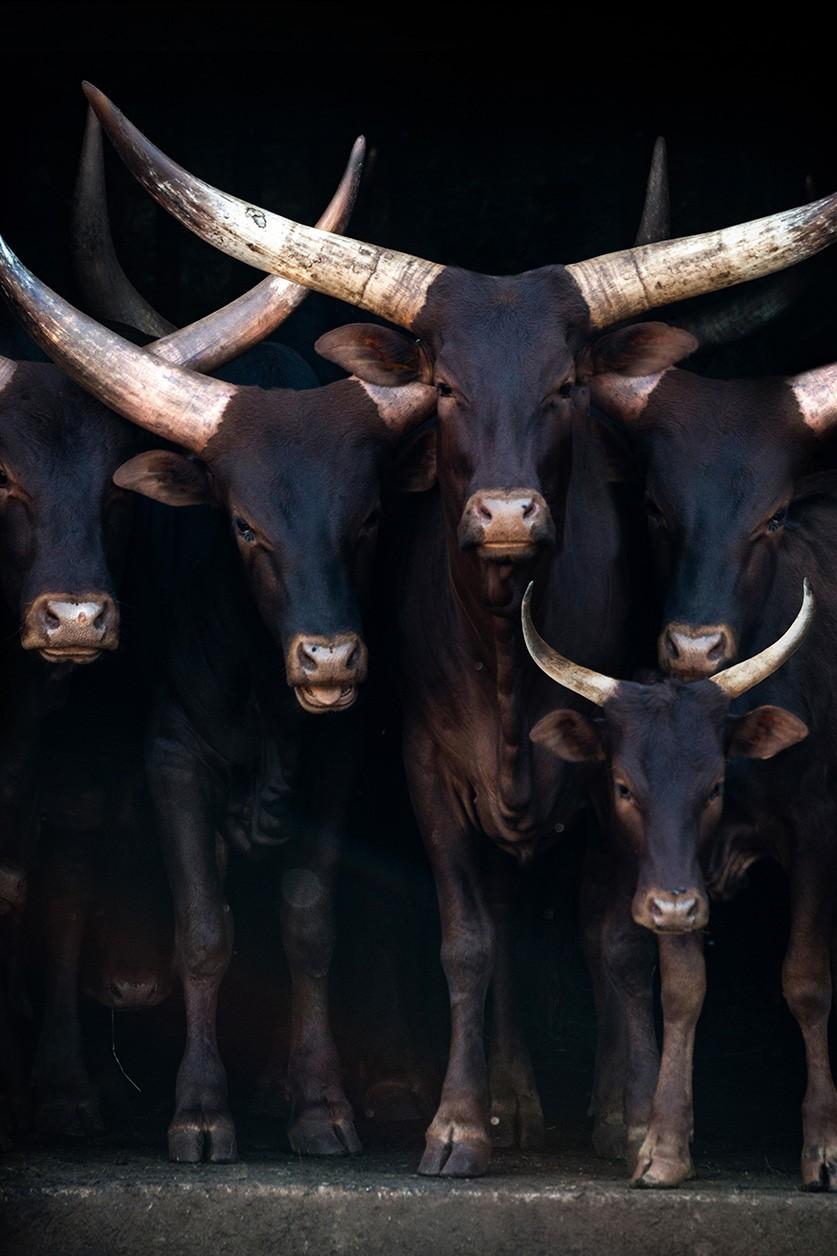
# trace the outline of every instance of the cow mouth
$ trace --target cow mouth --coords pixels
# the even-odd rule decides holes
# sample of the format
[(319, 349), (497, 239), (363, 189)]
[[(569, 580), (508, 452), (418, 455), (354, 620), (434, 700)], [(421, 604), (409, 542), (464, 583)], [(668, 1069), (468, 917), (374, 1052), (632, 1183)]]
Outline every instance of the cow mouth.
[(102, 652), (101, 648), (75, 646), (62, 648), (46, 647), (39, 649), (39, 653), (42, 658), (51, 663), (63, 663), (86, 664), (97, 660)]
[(308, 712), (318, 714), (344, 710), (352, 706), (356, 700), (358, 692), (357, 684), (349, 683), (341, 686), (311, 685), (299, 685), (294, 687), (294, 692), (301, 707)]
[(537, 543), (530, 541), (518, 541), (514, 542), (493, 542), (483, 543), (477, 546), (477, 553), (480, 558), (486, 561), (496, 563), (508, 563), (523, 562), (535, 557), (538, 547)]

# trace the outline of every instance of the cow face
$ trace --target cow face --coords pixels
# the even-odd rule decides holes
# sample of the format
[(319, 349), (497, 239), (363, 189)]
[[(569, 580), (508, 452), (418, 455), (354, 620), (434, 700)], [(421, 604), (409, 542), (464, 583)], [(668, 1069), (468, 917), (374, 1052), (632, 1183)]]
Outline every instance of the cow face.
[(641, 373), (667, 366), (695, 346), (690, 335), (655, 324), (643, 324), (602, 339), (595, 350), (586, 348), (589, 315), (577, 289), (562, 267), (551, 267), (509, 278), (493, 278), (448, 268), (432, 285), (415, 328), (422, 340), (372, 325), (353, 325), (325, 338), (316, 346), (322, 354), (370, 382), (392, 386), (419, 380), (436, 387), (438, 422), (438, 478), (449, 531), (459, 548), (486, 564), (508, 566), (531, 563), (540, 551), (555, 544), (569, 468), (573, 412), (587, 407), (586, 380), (598, 371)]
[(50, 662), (88, 663), (119, 644), (119, 619), (115, 589), (125, 553), (130, 514), (128, 497), (112, 484), (113, 471), (138, 447), (137, 431), (75, 386), (55, 367), (32, 363), (17, 363), (10, 381), (0, 395), (0, 580), (8, 609), (21, 620), (21, 645)]
[(728, 715), (729, 699), (714, 683), (666, 681), (649, 685), (622, 683), (602, 708), (602, 719), (593, 721), (573, 710), (553, 711), (534, 727), (531, 737), (564, 761), (604, 763), (614, 832), (636, 864), (637, 874), (631, 910), (635, 922), (657, 933), (683, 933), (706, 927), (710, 907), (700, 865), (721, 818), (726, 761), (736, 757), (767, 759), (804, 738), (808, 730), (800, 719), (779, 707), (761, 706), (740, 717)]
[[(374, 404), (365, 388), (354, 380), (301, 392), (241, 388), (199, 460), (161, 450), (139, 456), (117, 471), (116, 482), (171, 506), (211, 503), (225, 511), (259, 613), (285, 660), (287, 680), (304, 710), (314, 713), (333, 712), (350, 708), (366, 675), (367, 651), (363, 640), (361, 610), (370, 581), (379, 514), (381, 476), (387, 455), (400, 429), (387, 407)], [(418, 408), (410, 408), (410, 420), (426, 413), (433, 394), (422, 388)]]
[(708, 676), (727, 666), (738, 655), (740, 644), (759, 622), (785, 540), (785, 527), (793, 524), (792, 498), (795, 478), (808, 461), (814, 440), (800, 417), (790, 389), (780, 380), (717, 382), (674, 369), (662, 375), (635, 420), (620, 388), (604, 381), (593, 381), (593, 394), (606, 409), (633, 422), (646, 459), (646, 500), (650, 535), (659, 582), (664, 592), (663, 627), (658, 643), (660, 668), (682, 679)]

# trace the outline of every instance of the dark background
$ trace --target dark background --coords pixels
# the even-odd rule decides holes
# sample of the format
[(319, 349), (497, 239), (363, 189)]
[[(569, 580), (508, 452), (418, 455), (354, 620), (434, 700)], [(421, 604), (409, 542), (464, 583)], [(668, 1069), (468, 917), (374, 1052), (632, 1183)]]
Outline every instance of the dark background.
[[(65, 296), (74, 296), (67, 241), (70, 207), (84, 113), (79, 81), (92, 79), (164, 150), (210, 182), (253, 202), (313, 223), (331, 194), (355, 134), (365, 133), (375, 154), (351, 233), (440, 261), (497, 273), (574, 260), (630, 245), (636, 229), (653, 141), (662, 132), (669, 143), (674, 234), (686, 234), (752, 218), (804, 202), (806, 177), (820, 196), (837, 188), (837, 148), (828, 39), (810, 31), (737, 29), (728, 17), (686, 8), (615, 24), (605, 9), (507, 6), (490, 18), (478, 6), (461, 13), (431, 6), (281, 5), (27, 4), (2, 6), (0, 230), (27, 265)], [(698, 1035), (697, 1128), (709, 1148), (728, 1144), (748, 1159), (796, 1159), (802, 1076), (799, 1036), (782, 1003), (778, 977), (787, 916), (782, 877), (764, 867), (736, 903), (716, 910), (710, 935), (710, 997)], [(551, 1119), (581, 1118), (590, 1076), (591, 1004), (575, 938), (572, 901), (579, 851), (570, 848), (543, 867), (531, 925), (520, 953), (530, 1036), (551, 1101)], [(112, 160), (108, 164), (116, 245), (129, 276), (161, 312), (180, 325), (229, 300), (260, 277), (209, 248), (168, 219)], [(365, 795), (369, 829), (356, 840), (353, 872), (369, 899), (396, 899), (412, 876), (419, 923), (405, 942), (425, 973), (418, 1012), (442, 1004), (435, 958), (435, 908), (398, 781), (394, 715)], [(727, 374), (805, 369), (837, 356), (837, 323), (833, 297), (837, 249), (806, 264), (804, 289), (795, 307), (757, 338), (703, 359), (704, 368)], [(316, 295), (283, 328), (280, 336), (317, 363), (310, 347), (319, 332), (359, 315)], [(262, 981), (245, 972), (228, 998), (233, 1009), (258, 1003), (270, 982), (262, 951)], [(342, 1010), (344, 1054), (351, 1052), (362, 1014)], [(383, 871), (388, 841), (404, 847), (399, 876)], [(364, 927), (354, 924), (344, 952), (363, 957)], [(138, 1048), (126, 1062), (141, 1074), (150, 1057)], [(93, 1015), (91, 1034), (110, 1033)]]

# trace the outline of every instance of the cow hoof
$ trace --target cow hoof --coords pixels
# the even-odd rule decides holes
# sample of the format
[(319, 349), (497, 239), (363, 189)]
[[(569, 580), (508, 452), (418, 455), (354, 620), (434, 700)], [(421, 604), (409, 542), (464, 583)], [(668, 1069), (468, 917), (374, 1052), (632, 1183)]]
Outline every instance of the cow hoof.
[(545, 1124), (540, 1101), (536, 1093), (509, 1093), (492, 1094), (490, 1124), (493, 1145), (498, 1148), (516, 1148), (532, 1150), (541, 1150), (545, 1143)]
[(695, 1175), (688, 1146), (677, 1139), (658, 1138), (650, 1131), (637, 1154), (635, 1166), (631, 1176), (631, 1185), (636, 1188), (645, 1189), (674, 1189)]
[(39, 1104), (35, 1113), (34, 1126), (36, 1133), (42, 1137), (75, 1139), (93, 1137), (104, 1132), (104, 1124), (101, 1116), (97, 1097), (93, 1094), (85, 1095), (64, 1094), (44, 1098)]
[(605, 1119), (595, 1121), (592, 1133), (592, 1143), (595, 1154), (601, 1158), (613, 1160), (624, 1160), (627, 1153), (627, 1131), (624, 1122), (617, 1119), (609, 1120)]
[(198, 1163), (205, 1161), (212, 1163), (230, 1163), (238, 1160), (236, 1133), (234, 1123), (228, 1110), (224, 1108), (201, 1108), (181, 1108), (175, 1115), (168, 1129), (168, 1154), (171, 1161), (185, 1163)]
[(482, 1176), (487, 1170), (492, 1154), (492, 1144), (488, 1133), (472, 1122), (445, 1122), (437, 1116), (428, 1131), (425, 1148), (418, 1170), (419, 1174), (427, 1176), (468, 1177)]
[(362, 1153), (362, 1146), (355, 1129), (351, 1114), (341, 1113), (325, 1105), (306, 1109), (288, 1126), (288, 1137), (292, 1149), (296, 1154), (314, 1156), (335, 1156), (356, 1155)]
[(825, 1192), (837, 1190), (837, 1142), (830, 1140), (825, 1144), (806, 1147), (803, 1152), (801, 1169), (802, 1175), (802, 1190), (809, 1192)]

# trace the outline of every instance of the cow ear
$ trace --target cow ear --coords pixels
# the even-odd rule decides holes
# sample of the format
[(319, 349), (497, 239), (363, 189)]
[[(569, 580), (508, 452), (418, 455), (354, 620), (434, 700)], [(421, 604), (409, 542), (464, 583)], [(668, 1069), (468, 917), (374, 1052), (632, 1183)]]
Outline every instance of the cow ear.
[(606, 758), (601, 735), (595, 724), (581, 713), (571, 709), (558, 709), (543, 717), (530, 732), (530, 739), (536, 744), (542, 745), (558, 758), (570, 762), (586, 762), (601, 761)]
[(401, 493), (418, 493), (427, 491), (433, 487), (437, 480), (437, 427), (433, 425), (424, 428), (406, 439), (399, 446), (387, 480), (387, 486), (391, 491)]
[(374, 405), (380, 419), (391, 433), (399, 437), (433, 415), (436, 407), (437, 395), (435, 388), (418, 382), (409, 383), (398, 387), (384, 387), (370, 383), (363, 379), (358, 379), (357, 383)]
[(320, 355), (370, 384), (391, 388), (414, 382), (430, 384), (433, 378), (432, 362), (426, 349), (419, 341), (401, 332), (374, 324), (349, 324), (321, 336), (314, 345)]
[(659, 322), (648, 322), (632, 325), (604, 335), (593, 341), (585, 355), (585, 368), (589, 375), (614, 374), (631, 377), (644, 377), (661, 373), (685, 357), (696, 351), (699, 346), (697, 339), (687, 331)]
[(806, 738), (809, 732), (807, 725), (800, 719), (785, 709), (764, 704), (742, 716), (728, 717), (727, 758), (742, 757), (766, 760)]
[(141, 454), (122, 464), (113, 475), (113, 480), (119, 487), (133, 491), (163, 504), (179, 507), (204, 504), (212, 500), (211, 486), (208, 474), (203, 464), (177, 452), (156, 450)]

